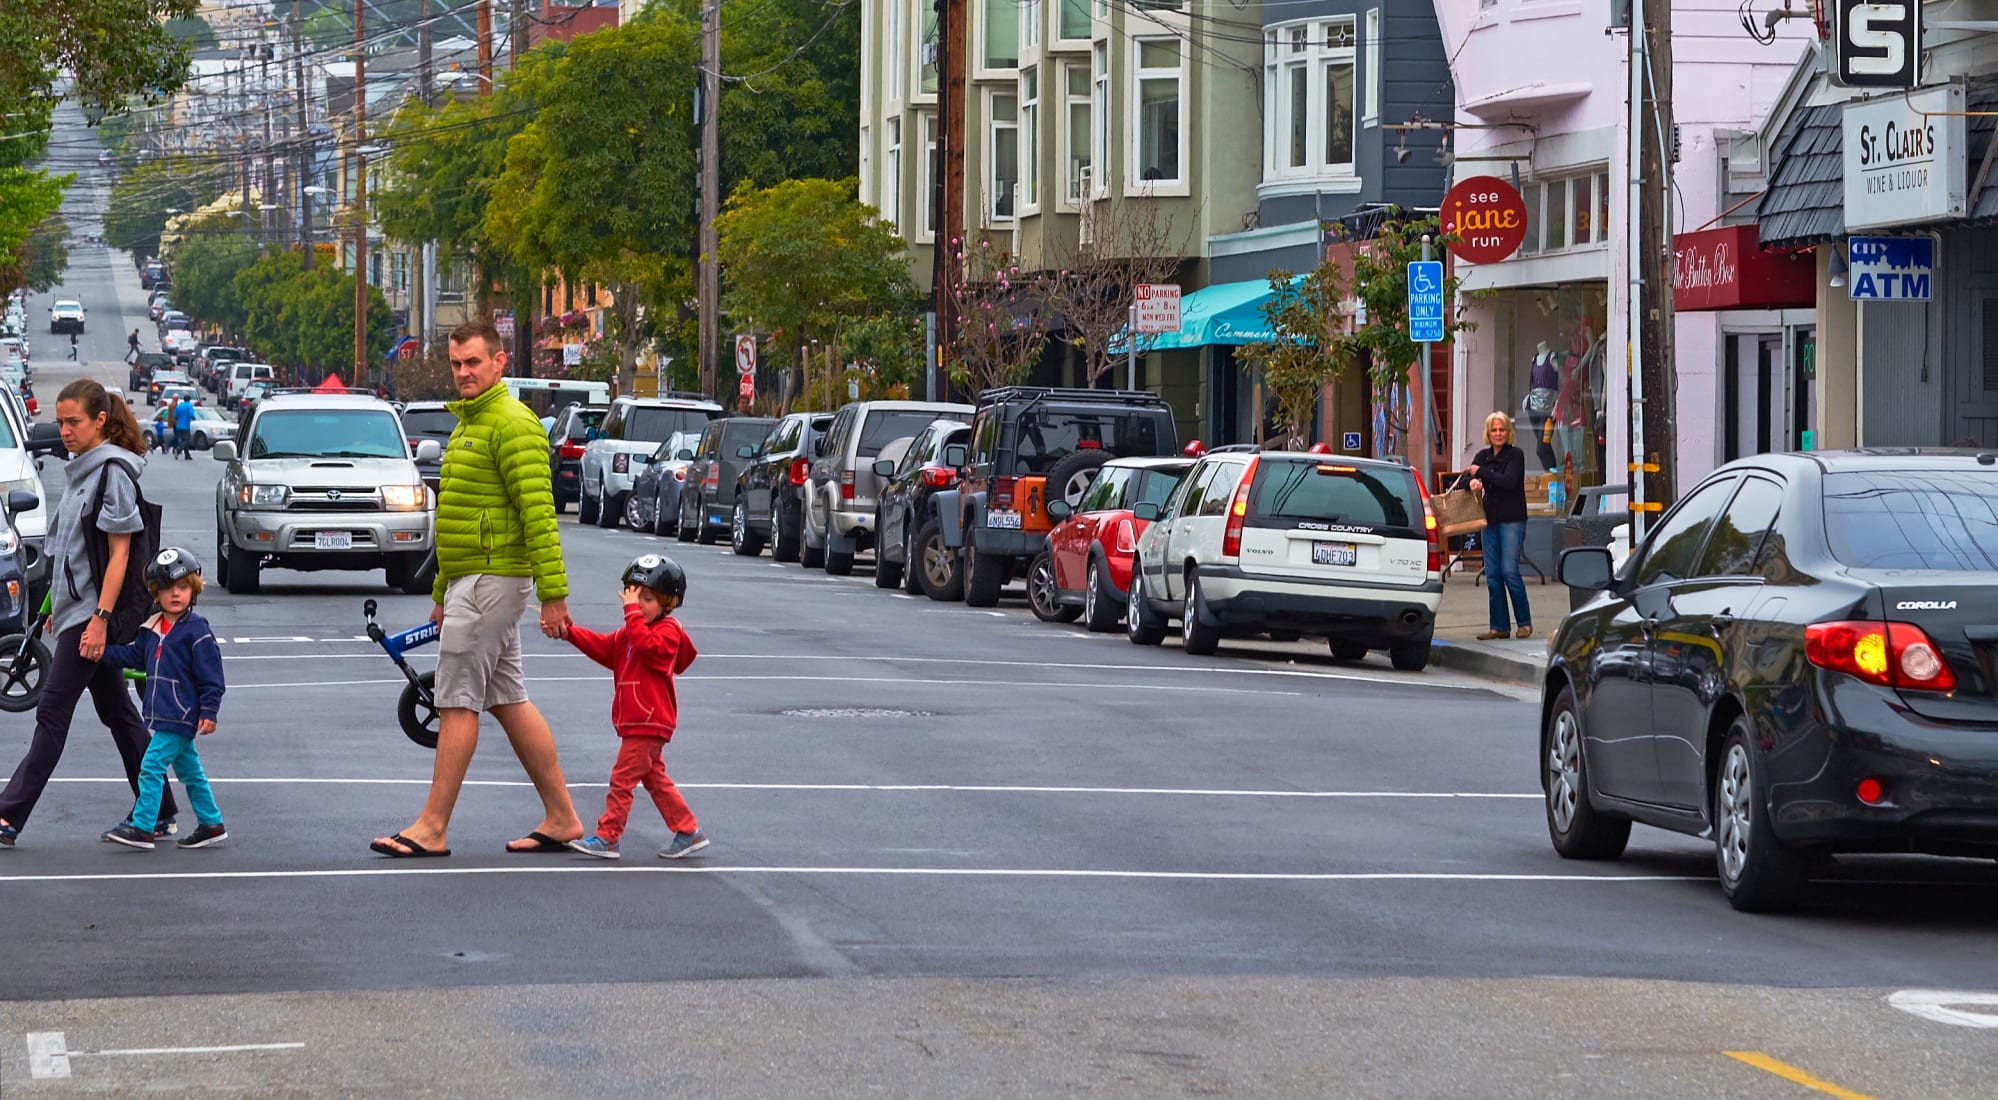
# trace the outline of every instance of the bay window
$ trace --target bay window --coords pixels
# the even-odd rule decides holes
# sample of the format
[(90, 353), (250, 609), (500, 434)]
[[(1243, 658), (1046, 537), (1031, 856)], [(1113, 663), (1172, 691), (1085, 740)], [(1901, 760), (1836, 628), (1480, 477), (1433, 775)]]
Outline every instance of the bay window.
[[(987, 69), (1013, 69), (1019, 65), (1021, 38), (1021, 0), (983, 0), (982, 35), (983, 39), (982, 66)], [(1028, 0), (1037, 5), (1038, 0)]]
[(1270, 29), (1265, 36), (1265, 181), (1353, 178), (1355, 137), (1358, 114), (1354, 20), (1350, 17), (1326, 21), (1299, 22)]
[(991, 222), (1011, 222), (1014, 218), (1021, 157), (1017, 117), (1017, 97), (1011, 92), (993, 92), (990, 98), (989, 115), (989, 137), (987, 153), (987, 187)]
[(1093, 97), (1092, 117), (1100, 123), (1094, 127), (1091, 178), (1092, 197), (1107, 196), (1109, 185), (1107, 174), (1109, 163), (1110, 104), (1107, 53), (1107, 43), (1097, 42), (1092, 45)]
[(1523, 255), (1602, 246), (1608, 242), (1610, 181), (1607, 172), (1593, 171), (1588, 173), (1529, 182), (1522, 192), (1527, 211), (1527, 234), (1520, 250)]
[(908, 0), (886, 0), (884, 39), (884, 54), (888, 71), (887, 102), (892, 106), (899, 106), (903, 98), (905, 75), (909, 55), (904, 31)]
[(1018, 106), (1019, 192), (1018, 204), (1024, 213), (1032, 213), (1038, 205), (1038, 92), (1038, 67), (1028, 67), (1021, 71)]
[(901, 218), (899, 204), (901, 181), (901, 138), (902, 120), (898, 117), (890, 117), (885, 120), (885, 151), (878, 208), (884, 221), (899, 226)]
[(1043, 14), (1041, 0), (1018, 0), (1020, 5), (1019, 34), (1022, 57), (1027, 57), (1037, 50), (1040, 40)]
[(1063, 66), (1065, 97), (1063, 157), (1065, 180), (1064, 200), (1072, 206), (1083, 198), (1082, 181), (1090, 167), (1093, 142), (1091, 74), (1088, 65), (1072, 63)]
[(917, 241), (933, 241), (935, 233), (936, 203), (935, 186), (937, 163), (937, 119), (935, 114), (922, 114), (921, 119), (923, 149), (919, 204), (921, 215), (918, 223), (920, 227)]
[(1090, 39), (1091, 23), (1089, 0), (1055, 0), (1059, 5), (1057, 36), (1061, 40), (1084, 41)]
[(1183, 183), (1181, 150), (1182, 62), (1182, 41), (1176, 37), (1133, 39), (1134, 58), (1135, 117), (1132, 184)]

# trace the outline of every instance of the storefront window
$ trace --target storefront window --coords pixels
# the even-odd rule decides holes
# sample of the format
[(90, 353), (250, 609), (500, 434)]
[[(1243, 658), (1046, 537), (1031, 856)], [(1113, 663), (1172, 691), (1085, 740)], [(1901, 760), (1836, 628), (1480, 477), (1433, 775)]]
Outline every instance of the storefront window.
[[(1607, 285), (1601, 282), (1567, 286), (1508, 289), (1496, 293), (1495, 408), (1513, 417), (1516, 444), (1528, 455), (1528, 505), (1533, 514), (1553, 514), (1561, 498), (1576, 489), (1605, 484), (1605, 404), (1609, 366), (1606, 353)], [(1582, 178), (1582, 190), (1587, 193), (1589, 178)], [(1550, 484), (1558, 480), (1562, 488), (1550, 491)]]
[(1543, 238), (1545, 251), (1554, 251), (1567, 247), (1566, 205), (1569, 180), (1552, 181), (1547, 185), (1542, 217), (1544, 227)]

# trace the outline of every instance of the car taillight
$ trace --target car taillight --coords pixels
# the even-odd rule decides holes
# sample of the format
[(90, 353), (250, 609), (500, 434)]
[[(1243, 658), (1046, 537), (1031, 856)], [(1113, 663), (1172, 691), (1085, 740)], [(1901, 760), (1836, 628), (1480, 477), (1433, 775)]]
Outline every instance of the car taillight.
[(629, 466), (629, 456), (625, 453), (616, 453), (612, 460), (612, 472), (619, 473), (624, 473), (628, 472)]
[(1956, 689), (1955, 678), (1941, 652), (1921, 628), (1907, 623), (1871, 621), (1838, 621), (1810, 624), (1805, 631), (1806, 658), (1813, 665), (1842, 672), (1871, 683), (1898, 688), (1947, 692)]
[(558, 454), (561, 459), (580, 459), (584, 451), (583, 445), (574, 443), (565, 443), (558, 446)]
[(1228, 558), (1239, 557), (1242, 537), (1248, 505), (1248, 496), (1256, 471), (1258, 460), (1252, 459), (1243, 474), (1229, 506), (1222, 548), (1222, 556)]
[(841, 499), (849, 501), (855, 498), (855, 473), (849, 470), (841, 472)]
[(807, 480), (810, 463), (809, 458), (799, 457), (792, 461), (789, 468), (789, 483), (793, 486), (803, 486)]
[(1116, 552), (1122, 554), (1134, 553), (1136, 548), (1135, 539), (1135, 528), (1133, 523), (1129, 518), (1118, 521), (1113, 545)]
[(1427, 548), (1426, 572), (1440, 574), (1446, 567), (1447, 549), (1440, 533), (1438, 522), (1431, 506), (1430, 494), (1420, 478), (1416, 478), (1419, 498), (1422, 504), (1424, 516), (1424, 529)]
[(946, 467), (934, 466), (925, 466), (921, 472), (921, 478), (924, 484), (936, 488), (947, 488), (956, 481), (956, 475), (954, 471)]
[(1001, 509), (1011, 509), (1013, 504), (1013, 494), (1015, 479), (1011, 477), (998, 477), (993, 480), (990, 493), (992, 506)]
[(718, 489), (720, 478), (719, 461), (711, 459), (703, 480), (704, 489)]

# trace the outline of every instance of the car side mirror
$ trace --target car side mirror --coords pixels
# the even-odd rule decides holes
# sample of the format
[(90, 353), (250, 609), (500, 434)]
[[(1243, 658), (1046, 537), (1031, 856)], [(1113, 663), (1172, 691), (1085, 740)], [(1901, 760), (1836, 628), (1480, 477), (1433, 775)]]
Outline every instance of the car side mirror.
[[(236, 445), (233, 441), (225, 440), (218, 440), (213, 443), (211, 453), (214, 459), (221, 462), (234, 462), (237, 457), (237, 450)], [(421, 452), (421, 445), (419, 445), (419, 455)]]
[(1140, 502), (1133, 507), (1132, 511), (1135, 518), (1148, 522), (1156, 521), (1161, 516), (1161, 510), (1158, 504), (1150, 502)]
[(12, 490), (7, 494), (6, 505), (9, 515), (16, 515), (34, 510), (40, 506), (40, 499), (35, 492), (28, 490)]
[(873, 472), (878, 476), (883, 478), (892, 477), (895, 465), (891, 460), (883, 459), (875, 461), (872, 465)]
[(66, 449), (61, 439), (59, 425), (52, 423), (40, 423), (32, 426), (29, 435), (28, 449), (32, 453), (39, 455), (55, 454)]
[(689, 461), (695, 459), (695, 455), (693, 451), (684, 449), (676, 453), (675, 460)]
[(755, 453), (755, 449), (751, 446), (745, 444), (738, 447), (735, 453), (736, 457), (742, 459), (750, 459), (754, 457)]
[(942, 464), (955, 469), (965, 467), (968, 456), (968, 450), (965, 444), (950, 444), (945, 447), (942, 454)]
[(1610, 550), (1600, 547), (1575, 547), (1563, 551), (1558, 562), (1557, 573), (1559, 581), (1569, 587), (1589, 591), (1607, 590), (1614, 581), (1613, 559)]
[[(419, 442), (415, 450), (414, 461), (421, 463), (426, 463), (441, 460), (442, 448), (436, 439), (424, 439)], [(219, 442), (216, 447), (223, 446)]]

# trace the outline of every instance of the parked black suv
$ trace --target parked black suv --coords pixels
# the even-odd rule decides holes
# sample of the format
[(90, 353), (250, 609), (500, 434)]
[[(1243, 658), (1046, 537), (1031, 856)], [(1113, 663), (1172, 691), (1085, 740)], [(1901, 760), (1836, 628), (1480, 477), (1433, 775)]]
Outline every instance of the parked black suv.
[(793, 413), (779, 419), (762, 442), (750, 455), (736, 454), (749, 462), (739, 477), (731, 525), (731, 546), (738, 555), (755, 556), (768, 541), (775, 561), (798, 562), (802, 551), (804, 513), (802, 491), (809, 477), (811, 462), (834, 418), (832, 413)]
[[(703, 432), (693, 461), (689, 466), (674, 525), (676, 537), (681, 541), (697, 541), (703, 545), (715, 543), (730, 529), (739, 476), (748, 467), (758, 445), (767, 437), (776, 420), (763, 417), (732, 417), (711, 422)], [(655, 529), (664, 531), (664, 524), (655, 518)]]
[(1047, 535), (1056, 523), (1045, 507), (1050, 499), (1061, 499), (1074, 510), (1100, 467), (1113, 458), (1171, 455), (1178, 452), (1173, 409), (1160, 395), (1139, 391), (1007, 387), (981, 393), (972, 425), (969, 462), (960, 487), (937, 494), (944, 542), (961, 554), (964, 598), (969, 606), (993, 607), (1005, 582), (1046, 548)]
[(580, 500), (581, 461), (584, 445), (609, 411), (608, 406), (585, 405), (573, 402), (557, 413), (548, 435), (554, 502), (558, 514), (565, 510), (568, 504)]

